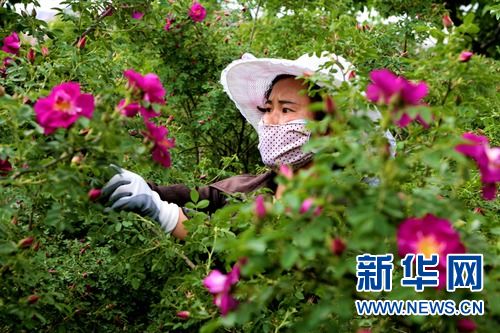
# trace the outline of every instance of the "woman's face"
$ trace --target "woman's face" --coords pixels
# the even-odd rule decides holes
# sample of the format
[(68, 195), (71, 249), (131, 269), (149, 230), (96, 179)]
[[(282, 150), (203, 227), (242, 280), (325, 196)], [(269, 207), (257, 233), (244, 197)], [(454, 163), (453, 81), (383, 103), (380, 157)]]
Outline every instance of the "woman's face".
[(313, 113), (309, 110), (310, 98), (305, 94), (301, 94), (300, 91), (308, 89), (303, 80), (297, 80), (293, 78), (287, 78), (277, 82), (273, 87), (269, 98), (264, 105), (264, 110), (263, 120), (264, 124), (273, 125), (278, 125), (299, 119), (304, 119), (313, 120)]

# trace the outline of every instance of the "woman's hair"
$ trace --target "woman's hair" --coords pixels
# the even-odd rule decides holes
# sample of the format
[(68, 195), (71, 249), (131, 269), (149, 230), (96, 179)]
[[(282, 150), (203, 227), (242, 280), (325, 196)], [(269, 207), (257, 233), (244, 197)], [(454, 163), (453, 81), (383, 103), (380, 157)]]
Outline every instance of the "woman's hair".
[[(296, 79), (296, 76), (289, 74), (281, 74), (277, 76), (272, 80), (272, 81), (264, 94), (265, 100), (268, 100), (272, 91), (273, 88), (276, 83), (282, 80), (291, 78)], [(312, 96), (308, 95), (310, 99), (311, 103), (320, 102), (324, 101), (323, 100), (323, 99), (318, 93), (314, 93)], [(314, 114), (314, 120), (318, 121), (322, 120), (325, 116), (325, 115), (324, 111), (315, 111)], [(317, 85), (315, 83), (312, 87), (313, 91), (317, 91), (321, 88)]]

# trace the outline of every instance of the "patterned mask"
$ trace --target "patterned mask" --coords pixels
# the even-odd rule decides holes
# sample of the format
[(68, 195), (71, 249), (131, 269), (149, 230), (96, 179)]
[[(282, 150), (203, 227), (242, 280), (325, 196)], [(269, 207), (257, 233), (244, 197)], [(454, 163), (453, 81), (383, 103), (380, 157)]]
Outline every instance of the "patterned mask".
[(290, 165), (293, 169), (297, 169), (303, 166), (313, 159), (313, 152), (306, 153), (302, 151), (301, 147), (309, 140), (311, 133), (305, 128), (306, 120), (302, 119), (292, 121), (284, 124), (276, 125), (263, 124), (262, 118), (258, 124), (258, 129), (259, 143), (258, 148), (260, 152), (263, 163), (272, 168), (277, 168), (283, 164)]

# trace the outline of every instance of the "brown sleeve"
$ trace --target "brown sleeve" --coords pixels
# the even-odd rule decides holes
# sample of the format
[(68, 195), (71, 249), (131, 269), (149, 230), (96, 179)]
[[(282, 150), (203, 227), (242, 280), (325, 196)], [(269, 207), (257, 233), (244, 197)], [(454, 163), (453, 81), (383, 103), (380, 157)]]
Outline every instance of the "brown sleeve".
[[(161, 199), (170, 203), (174, 203), (181, 207), (185, 206), (187, 202), (191, 202), (190, 193), (190, 188), (183, 184), (177, 184), (169, 186), (160, 186), (148, 181), (150, 188), (159, 194)], [(212, 213), (226, 204), (226, 197), (222, 191), (210, 186), (196, 188), (199, 194), (199, 200), (209, 200), (209, 206), (201, 211)]]

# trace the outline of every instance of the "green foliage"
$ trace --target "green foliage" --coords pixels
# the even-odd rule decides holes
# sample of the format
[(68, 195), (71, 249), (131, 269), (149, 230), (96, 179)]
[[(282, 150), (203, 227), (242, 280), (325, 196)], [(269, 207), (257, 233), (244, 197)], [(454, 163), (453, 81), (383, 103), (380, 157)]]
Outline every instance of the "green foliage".
[[(14, 171), (0, 177), (0, 331), (156, 331), (349, 332), (368, 326), (375, 332), (455, 331), (456, 317), (358, 317), (354, 311), (354, 299), (485, 299), (487, 315), (475, 318), (481, 331), (492, 332), (498, 327), (500, 314), (499, 254), (500, 202), (481, 199), (479, 174), (474, 164), (453, 150), (465, 131), (481, 132), (490, 138), (491, 146), (500, 146), (500, 102), (498, 92), (500, 69), (496, 60), (476, 53), (468, 63), (458, 62), (460, 52), (470, 48), (482, 32), (481, 14), (463, 16), (463, 23), (444, 33), (440, 20), (445, 8), (415, 1), (240, 1), (237, 9), (219, 1), (204, 1), (208, 14), (204, 22), (194, 23), (186, 14), (192, 1), (66, 1), (73, 12), (61, 12), (50, 25), (11, 11), (14, 1), (1, 2), (1, 38), (16, 30), (37, 37), (35, 62), (28, 61), (28, 37), (22, 37), (21, 51), (0, 81), (0, 140), (0, 160), (8, 157)], [(188, 207), (196, 212), (186, 224), (190, 235), (184, 243), (173, 240), (152, 222), (134, 214), (103, 213), (103, 205), (88, 200), (88, 190), (101, 187), (113, 175), (107, 166), (112, 162), (161, 184), (185, 183), (191, 188), (236, 174), (257, 171), (260, 163), (256, 136), (218, 84), (221, 69), (247, 51), (259, 56), (295, 58), (305, 53), (325, 50), (344, 56), (356, 66), (356, 78), (338, 88), (329, 85), (320, 93), (334, 97), (336, 111), (310, 126), (315, 135), (307, 147), (316, 152), (314, 166), (288, 180), (280, 175), (276, 181), (286, 185), (286, 193), (279, 201), (266, 194), (267, 217), (258, 221), (254, 213), (254, 194), (228, 198), (230, 204), (210, 216), (202, 212), (209, 203), (192, 190)], [(428, 213), (451, 220), (469, 253), (484, 253), (486, 274), (483, 292), (475, 294), (427, 289), (421, 295), (398, 285), (402, 270), (396, 269), (392, 293), (356, 293), (355, 256), (364, 253), (397, 253), (395, 232), (403, 219)], [(167, 125), (177, 144), (172, 151), (173, 168), (165, 170), (151, 160), (150, 145), (143, 143), (141, 119), (123, 117), (115, 107), (126, 94), (123, 70), (158, 73), (168, 93), (159, 123)], [(363, 95), (371, 69), (387, 68), (412, 80), (425, 80), (430, 88), (427, 107), (416, 109), (431, 125), (427, 130), (415, 122), (403, 129), (393, 126), (385, 109), (381, 121), (376, 124), (357, 111), (373, 108)], [(91, 120), (82, 118), (70, 128), (46, 137), (34, 117), (33, 104), (56, 85), (68, 81), (79, 81), (83, 91), (96, 96), (96, 109)], [(222, 318), (201, 281), (213, 268), (227, 273), (240, 258), (247, 258), (234, 293), (241, 306), (235, 311)], [(356, 25), (355, 13), (364, 3), (375, 6), (384, 16), (406, 12), (408, 17), (393, 24)], [(397, 156), (390, 159), (382, 132), (389, 128), (398, 141)], [(342, 255), (331, 254), (330, 242), (339, 236), (348, 244)], [(300, 214), (301, 203), (312, 197), (313, 209)], [(435, 47), (424, 48), (421, 43), (431, 35), (437, 40)], [(35, 238), (27, 249), (16, 244), (27, 237)], [(133, 10), (146, 13), (142, 21), (130, 18)], [(87, 42), (84, 48), (76, 48), (76, 41), (85, 34)], [(163, 29), (167, 15), (175, 20), (168, 31)], [(189, 319), (177, 318), (177, 311), (190, 311)], [(48, 47), (50, 54), (42, 55), (42, 46)], [(112, 7), (112, 16), (101, 15)], [(378, 186), (367, 184), (376, 177)], [(36, 302), (29, 295), (41, 296)], [(493, 5), (488, 13), (496, 13)]]

